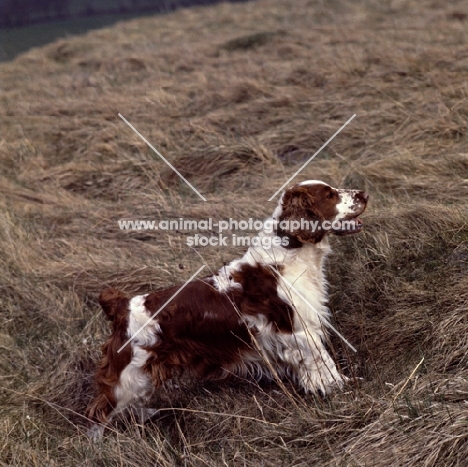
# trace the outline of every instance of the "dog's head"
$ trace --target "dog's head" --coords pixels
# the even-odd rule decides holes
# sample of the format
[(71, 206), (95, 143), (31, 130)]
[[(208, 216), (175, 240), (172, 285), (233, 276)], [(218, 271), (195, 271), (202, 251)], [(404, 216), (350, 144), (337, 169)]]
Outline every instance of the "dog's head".
[(285, 233), (295, 238), (299, 243), (319, 243), (328, 232), (340, 235), (352, 234), (361, 231), (363, 225), (358, 216), (364, 212), (369, 196), (365, 191), (356, 190), (336, 189), (321, 181), (309, 180), (300, 183), (285, 191), (280, 199), (278, 207), (274, 215), (278, 221), (278, 234)]

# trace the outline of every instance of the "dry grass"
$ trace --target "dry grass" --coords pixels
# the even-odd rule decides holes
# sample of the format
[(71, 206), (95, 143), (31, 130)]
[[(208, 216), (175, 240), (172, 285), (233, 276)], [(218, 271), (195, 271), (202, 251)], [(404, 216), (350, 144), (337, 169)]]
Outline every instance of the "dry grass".
[[(463, 2), (374, 1), (346, 2), (264, 0), (259, 2), (180, 11), (171, 15), (137, 20), (30, 51), (13, 62), (2, 64), (2, 130), (0, 146), (0, 307), (0, 459), (1, 465), (94, 466), (114, 465), (255, 466), (464, 466), (468, 455), (467, 367), (468, 337), (468, 167), (467, 8)], [(119, 218), (263, 218), (273, 211), (266, 199), (354, 112), (358, 116), (297, 179), (321, 178), (337, 186), (366, 188), (372, 195), (364, 234), (334, 241), (335, 256), (330, 260), (331, 306), (338, 328), (359, 350), (354, 355), (333, 336), (331, 344), (344, 371), (352, 380), (346, 391), (325, 399), (287, 394), (275, 384), (185, 385), (178, 391), (160, 396), (161, 415), (143, 427), (123, 422), (100, 443), (92, 445), (83, 433), (83, 411), (92, 394), (92, 372), (107, 328), (96, 303), (97, 292), (109, 284), (133, 293), (184, 281), (198, 268), (202, 259), (185, 245), (184, 234), (157, 232), (131, 233), (118, 231)], [(116, 116), (120, 111), (209, 199), (203, 204)], [(239, 248), (203, 248), (198, 251), (212, 268), (243, 253)]]

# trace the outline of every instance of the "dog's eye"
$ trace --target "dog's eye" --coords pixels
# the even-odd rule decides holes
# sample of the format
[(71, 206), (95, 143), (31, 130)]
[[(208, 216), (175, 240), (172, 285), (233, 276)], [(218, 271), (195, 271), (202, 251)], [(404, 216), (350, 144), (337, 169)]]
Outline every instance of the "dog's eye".
[(327, 197), (328, 198), (330, 199), (334, 197), (335, 195), (336, 194), (332, 191), (331, 190)]

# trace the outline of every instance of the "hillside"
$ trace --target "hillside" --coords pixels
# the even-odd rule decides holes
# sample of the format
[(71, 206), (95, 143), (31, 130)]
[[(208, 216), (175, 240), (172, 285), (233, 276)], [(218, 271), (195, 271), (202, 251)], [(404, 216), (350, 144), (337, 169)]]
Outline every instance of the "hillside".
[[(262, 0), (250, 3), (217, 5), (135, 20), (37, 48), (1, 66), (0, 197), (0, 466), (81, 466), (221, 466), (464, 466), (468, 455), (467, 367), (468, 335), (468, 87), (468, 10), (464, 2), (374, 1)], [(156, 403), (165, 409), (143, 427), (122, 420), (96, 445), (85, 436), (84, 410), (93, 393), (93, 373), (108, 327), (96, 302), (100, 290), (111, 285), (133, 294), (186, 281), (204, 262), (212, 268), (243, 254), (241, 246), (188, 248), (187, 233), (119, 230), (119, 219), (261, 219), (270, 215), (276, 204), (266, 200), (353, 114), (357, 116), (294, 180), (321, 179), (335, 186), (366, 189), (371, 197), (362, 234), (334, 240), (328, 271), (334, 325), (357, 349), (356, 355), (332, 334), (329, 347), (350, 381), (345, 390), (323, 398), (297, 394), (292, 386), (246, 382), (223, 385), (180, 382), (179, 389), (161, 393)], [(208, 199), (204, 202), (118, 117), (120, 112)]]

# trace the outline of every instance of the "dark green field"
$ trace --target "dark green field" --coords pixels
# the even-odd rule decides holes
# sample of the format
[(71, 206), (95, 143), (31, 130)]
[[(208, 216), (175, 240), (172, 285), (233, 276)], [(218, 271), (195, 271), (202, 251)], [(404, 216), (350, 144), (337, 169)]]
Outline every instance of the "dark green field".
[(39, 47), (58, 39), (84, 33), (90, 30), (97, 29), (109, 26), (119, 21), (130, 19), (133, 15), (107, 15), (88, 18), (83, 18), (66, 20), (49, 23), (42, 23), (24, 27), (12, 28), (4, 28), (0, 29), (0, 61), (4, 61), (11, 60), (21, 53), (35, 47)]
[(24, 2), (13, 0), (0, 0), (0, 62), (13, 59), (19, 54), (32, 48), (44, 45), (58, 39), (84, 33), (90, 30), (107, 27), (121, 21), (154, 14), (166, 14), (184, 6), (210, 3), (210, 0), (96, 0), (85, 2), (78, 0), (54, 0), (44, 1), (28, 0)]

